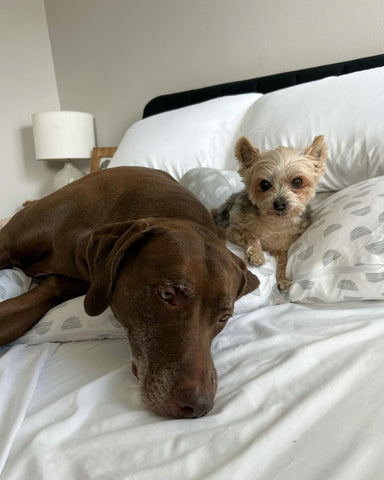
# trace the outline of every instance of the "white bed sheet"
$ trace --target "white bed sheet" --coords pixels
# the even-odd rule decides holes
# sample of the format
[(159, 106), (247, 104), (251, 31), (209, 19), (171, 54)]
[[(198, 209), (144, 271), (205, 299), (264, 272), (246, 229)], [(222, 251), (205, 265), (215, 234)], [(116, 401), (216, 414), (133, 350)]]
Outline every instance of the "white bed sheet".
[(93, 340), (60, 344), (18, 345), (1, 349), (0, 368), (0, 475), (2, 480), (88, 479), (171, 480), (205, 479), (216, 480), (282, 480), (348, 480), (383, 479), (384, 465), (384, 302), (361, 302), (317, 306), (292, 304), (275, 305), (234, 317), (214, 341), (212, 350), (219, 377), (219, 386), (214, 409), (203, 418), (174, 420), (160, 417), (146, 410), (141, 401), (137, 382), (130, 370), (130, 353), (125, 339)]

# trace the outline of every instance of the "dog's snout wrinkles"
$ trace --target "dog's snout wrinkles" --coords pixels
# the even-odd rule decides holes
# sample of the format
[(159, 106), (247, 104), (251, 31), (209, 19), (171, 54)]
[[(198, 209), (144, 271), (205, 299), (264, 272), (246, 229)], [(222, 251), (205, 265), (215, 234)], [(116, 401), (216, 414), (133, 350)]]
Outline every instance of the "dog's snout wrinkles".
[(287, 206), (287, 202), (284, 197), (279, 197), (274, 201), (273, 206), (275, 210), (280, 212), (286, 210)]
[(206, 392), (202, 392), (196, 389), (191, 388), (187, 389), (182, 389), (177, 392), (175, 398), (179, 413), (180, 417), (191, 418), (195, 418), (203, 416), (211, 410), (213, 406), (214, 397), (213, 393)]

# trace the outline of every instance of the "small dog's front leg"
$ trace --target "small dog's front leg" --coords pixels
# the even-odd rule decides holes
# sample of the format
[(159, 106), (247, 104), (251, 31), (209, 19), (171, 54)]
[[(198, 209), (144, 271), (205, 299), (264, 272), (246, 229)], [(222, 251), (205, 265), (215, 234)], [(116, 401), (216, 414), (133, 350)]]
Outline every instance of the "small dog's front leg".
[(291, 284), (291, 281), (286, 275), (287, 251), (270, 251), (271, 255), (276, 259), (277, 264), (277, 268), (276, 275), (277, 285), (280, 291), (284, 292), (288, 291)]
[(247, 260), (252, 264), (256, 266), (264, 265), (265, 261), (265, 260), (260, 240), (259, 238), (255, 238), (252, 243), (253, 244), (248, 245), (245, 249)]
[(236, 227), (231, 225), (227, 230), (226, 235), (227, 239), (235, 244), (243, 246), (246, 256), (247, 261), (255, 266), (259, 266), (265, 264), (265, 260), (261, 244), (260, 238), (255, 235), (250, 233), (242, 228)]

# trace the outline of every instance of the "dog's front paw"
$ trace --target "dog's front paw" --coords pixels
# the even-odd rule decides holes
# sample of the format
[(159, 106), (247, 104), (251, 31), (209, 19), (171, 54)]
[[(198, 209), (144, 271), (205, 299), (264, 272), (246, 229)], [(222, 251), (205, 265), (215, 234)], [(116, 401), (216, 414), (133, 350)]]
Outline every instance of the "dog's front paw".
[(278, 289), (282, 292), (286, 292), (288, 291), (291, 284), (292, 283), (291, 280), (284, 276), (285, 277), (277, 278), (277, 283)]
[(261, 248), (251, 246), (247, 248), (246, 253), (247, 258), (248, 262), (256, 266), (260, 266), (264, 264), (265, 260), (263, 252)]

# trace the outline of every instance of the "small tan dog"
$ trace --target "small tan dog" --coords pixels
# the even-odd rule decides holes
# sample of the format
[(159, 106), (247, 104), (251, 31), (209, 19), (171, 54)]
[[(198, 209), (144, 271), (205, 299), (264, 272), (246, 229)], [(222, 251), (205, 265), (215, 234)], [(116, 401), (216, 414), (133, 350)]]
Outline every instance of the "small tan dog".
[(286, 276), (287, 253), (290, 246), (310, 224), (311, 220), (309, 202), (315, 193), (316, 186), (325, 171), (325, 163), (327, 156), (327, 148), (324, 138), (321, 134), (315, 138), (312, 144), (302, 151), (293, 148), (281, 147), (262, 153), (244, 137), (238, 140), (235, 153), (240, 165), (239, 172), (246, 187), (242, 191), (232, 194), (223, 205), (211, 211), (216, 224), (226, 230), (227, 239), (244, 247), (249, 262), (255, 265), (262, 265), (264, 261), (263, 249), (276, 258), (277, 264), (277, 285), (280, 290), (287, 291), (291, 282)]

